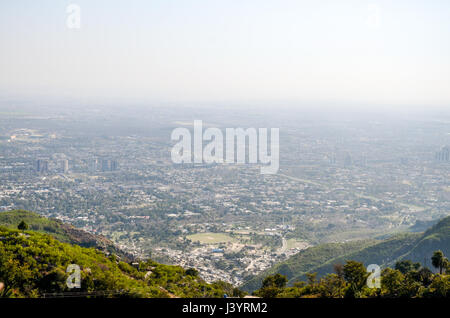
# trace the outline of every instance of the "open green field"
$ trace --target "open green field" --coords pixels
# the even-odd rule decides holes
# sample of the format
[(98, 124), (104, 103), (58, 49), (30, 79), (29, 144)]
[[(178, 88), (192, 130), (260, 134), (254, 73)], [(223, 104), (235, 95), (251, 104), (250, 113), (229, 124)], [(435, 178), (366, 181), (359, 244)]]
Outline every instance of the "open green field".
[(295, 248), (300, 247), (304, 247), (305, 245), (305, 241), (294, 239), (296, 238), (292, 238), (287, 240), (287, 249)]
[(227, 234), (225, 233), (198, 233), (191, 235), (187, 236), (187, 240), (188, 239), (194, 242), (198, 241), (203, 244), (214, 244), (218, 243), (235, 242), (236, 240)]

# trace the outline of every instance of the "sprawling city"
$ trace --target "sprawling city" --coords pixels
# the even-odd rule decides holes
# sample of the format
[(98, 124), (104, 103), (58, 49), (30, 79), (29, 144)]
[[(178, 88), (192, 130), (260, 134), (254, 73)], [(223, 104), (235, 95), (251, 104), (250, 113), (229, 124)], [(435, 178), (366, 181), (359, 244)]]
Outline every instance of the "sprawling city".
[(61, 108), (29, 108), (28, 112), (1, 111), (1, 162), (0, 209), (4, 211), (19, 209), (36, 211), (45, 216), (59, 219), (89, 232), (107, 237), (121, 248), (138, 257), (151, 257), (165, 263), (197, 268), (204, 279), (211, 282), (222, 280), (238, 286), (251, 277), (307, 247), (327, 242), (345, 242), (350, 240), (381, 237), (422, 224), (429, 224), (447, 215), (450, 210), (449, 157), (450, 133), (446, 119), (431, 116), (427, 118), (412, 113), (410, 118), (390, 118), (386, 125), (376, 115), (355, 117), (350, 120), (319, 114), (315, 117), (299, 112), (286, 118), (283, 113), (263, 115), (249, 113), (237, 121), (231, 116), (227, 118), (224, 111), (202, 113), (204, 120), (212, 125), (222, 118), (222, 127), (257, 127), (261, 125), (280, 127), (280, 172), (272, 175), (262, 175), (257, 165), (221, 164), (173, 164), (170, 155), (171, 145), (170, 133), (176, 126), (192, 129), (193, 120), (156, 107), (147, 118), (140, 107), (129, 113), (79, 108), (74, 115)]

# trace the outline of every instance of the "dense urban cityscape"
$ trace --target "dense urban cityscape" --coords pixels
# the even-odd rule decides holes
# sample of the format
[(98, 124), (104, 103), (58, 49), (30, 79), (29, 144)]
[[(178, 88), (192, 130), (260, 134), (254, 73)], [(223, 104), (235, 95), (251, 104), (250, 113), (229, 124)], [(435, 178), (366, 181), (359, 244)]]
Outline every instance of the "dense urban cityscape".
[[(151, 257), (162, 262), (197, 268), (207, 281), (223, 280), (238, 285), (276, 263), (305, 248), (326, 242), (344, 242), (355, 239), (378, 238), (407, 229), (422, 229), (450, 212), (449, 155), (450, 133), (445, 118), (416, 116), (391, 118), (380, 121), (376, 114), (369, 116), (356, 115), (350, 118), (299, 113), (295, 116), (278, 113), (263, 115), (250, 111), (238, 119), (226, 110), (211, 112), (201, 110), (185, 115), (155, 107), (149, 117), (138, 107), (128, 114), (117, 110), (81, 108), (69, 111), (55, 107), (34, 109), (30, 106), (19, 112), (6, 108), (2, 110), (0, 121), (0, 210), (25, 209), (72, 224), (89, 232), (104, 235), (123, 249), (139, 257)], [(176, 127), (190, 128), (195, 118), (202, 118), (208, 125), (219, 127), (276, 127), (280, 129), (280, 170), (276, 175), (262, 175), (257, 165), (219, 164), (174, 164), (170, 157), (170, 132)]]

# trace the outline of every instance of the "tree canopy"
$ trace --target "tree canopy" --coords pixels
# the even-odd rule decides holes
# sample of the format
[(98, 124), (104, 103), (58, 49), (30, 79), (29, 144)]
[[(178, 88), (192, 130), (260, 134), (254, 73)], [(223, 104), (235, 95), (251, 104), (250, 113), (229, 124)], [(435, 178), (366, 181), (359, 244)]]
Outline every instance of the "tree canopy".
[(432, 258), (432, 264), (440, 271), (435, 274), (429, 269), (418, 263), (414, 263), (408, 260), (403, 260), (396, 263), (394, 269), (389, 267), (384, 268), (381, 273), (381, 288), (370, 288), (367, 281), (370, 274), (362, 263), (350, 260), (343, 265), (339, 264), (334, 265), (335, 273), (326, 274), (319, 281), (315, 273), (308, 273), (306, 282), (302, 281), (295, 282), (292, 286), (286, 286), (287, 278), (280, 274), (270, 275), (265, 278), (260, 289), (254, 292), (256, 296), (272, 298), (270, 297), (339, 298), (365, 298), (382, 297), (393, 298), (408, 297), (413, 298), (450, 297), (450, 266), (448, 261), (441, 251), (436, 251)]

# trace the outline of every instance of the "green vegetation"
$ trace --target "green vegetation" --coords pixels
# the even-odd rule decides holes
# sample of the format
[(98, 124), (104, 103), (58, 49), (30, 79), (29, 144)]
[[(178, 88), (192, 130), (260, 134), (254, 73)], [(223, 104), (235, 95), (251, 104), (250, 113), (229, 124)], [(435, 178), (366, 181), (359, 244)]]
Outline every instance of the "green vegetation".
[(411, 260), (417, 262), (421, 262), (425, 259), (430, 259), (432, 255), (433, 251), (439, 250), (443, 251), (444, 254), (449, 255), (450, 253), (450, 217), (446, 217), (430, 228), (418, 239), (413, 248), (406, 253), (403, 258)]
[[(354, 260), (367, 265), (372, 264), (377, 264), (382, 267), (393, 266), (397, 262), (404, 260), (408, 260), (412, 262), (421, 263), (431, 259), (433, 251), (439, 250), (448, 256), (450, 253), (450, 217), (446, 217), (429, 229), (424, 233), (408, 233), (398, 234), (382, 241), (374, 240), (357, 241), (345, 243), (336, 243), (324, 244), (309, 248), (298, 253), (287, 260), (278, 264), (259, 275), (247, 281), (241, 288), (249, 293), (260, 287), (265, 276), (279, 273), (286, 276), (288, 280), (288, 285), (292, 286), (297, 281), (301, 281), (307, 279), (307, 274), (315, 272), (319, 278), (332, 272), (335, 264), (342, 264), (349, 260)], [(442, 270), (446, 266), (440, 266)]]
[(28, 230), (28, 228), (29, 228), (27, 223), (22, 220), (19, 224), (18, 227), (18, 229), (24, 231), (24, 230)]
[(75, 244), (85, 247), (94, 247), (108, 253), (114, 253), (125, 259), (130, 259), (131, 256), (115, 247), (113, 243), (107, 239), (101, 236), (91, 234), (64, 223), (56, 219), (51, 219), (43, 217), (36, 213), (22, 210), (13, 210), (15, 211), (3, 212), (0, 213), (0, 226), (17, 229), (18, 228), (22, 230), (19, 226), (23, 226), (26, 225), (27, 229), (37, 232), (51, 235), (60, 242)]
[[(55, 236), (61, 236), (66, 239), (70, 239), (61, 229), (59, 221), (45, 219), (33, 213), (22, 211), (16, 211), (0, 214), (2, 224), (8, 223), (10, 227), (0, 226), (0, 297), (40, 297), (57, 294), (63, 296), (65, 292), (77, 293), (89, 297), (221, 297), (225, 294), (233, 296), (243, 296), (242, 292), (238, 290), (231, 285), (223, 282), (208, 284), (201, 279), (195, 269), (185, 270), (178, 266), (163, 265), (150, 260), (130, 263), (126, 262), (119, 256), (115, 254), (107, 254), (95, 248), (87, 248), (58, 241)], [(81, 288), (69, 289), (66, 283), (70, 273), (65, 272), (70, 264), (75, 264), (79, 266), (81, 271)], [(21, 229), (16, 229), (21, 222), (30, 224), (30, 229), (39, 229), (40, 231)], [(44, 234), (45, 230), (57, 235)]]
[(305, 241), (300, 240), (292, 238), (287, 240), (287, 249), (289, 249), (298, 247), (302, 247), (306, 244)]
[(198, 241), (203, 244), (213, 244), (231, 242), (235, 241), (236, 240), (229, 235), (225, 233), (198, 233), (191, 235), (187, 236), (187, 240), (188, 239), (194, 242)]
[(27, 224), (30, 230), (36, 231), (38, 232), (51, 234), (61, 241), (68, 242), (70, 241), (70, 239), (61, 227), (62, 222), (56, 220), (43, 217), (36, 213), (27, 211), (19, 210), (13, 210), (15, 211), (3, 212), (0, 213), (0, 225), (3, 226), (13, 228), (17, 228), (22, 222)]
[[(257, 296), (268, 298), (376, 298), (382, 297), (389, 298), (398, 298), (402, 297), (415, 298), (450, 298), (450, 267), (447, 261), (446, 266), (446, 274), (439, 273), (433, 274), (427, 267), (420, 267), (408, 260), (395, 263), (396, 269), (385, 268), (379, 278), (379, 285), (369, 286), (368, 281), (373, 279), (362, 263), (350, 260), (344, 265), (335, 265), (335, 273), (328, 274), (317, 280), (317, 273), (307, 274), (307, 282), (301, 281), (295, 283), (293, 287), (286, 287), (287, 278), (280, 274), (271, 275), (265, 278), (260, 289), (253, 293)], [(446, 259), (442, 254), (436, 258)], [(435, 263), (438, 268), (441, 263)], [(435, 255), (441, 254), (436, 250)]]
[(432, 260), (432, 264), (435, 268), (439, 269), (439, 273), (441, 274), (443, 273), (443, 269), (447, 268), (449, 266), (449, 262), (448, 260), (444, 255), (442, 251), (438, 250), (439, 251), (435, 251), (431, 259)]
[(315, 246), (301, 251), (285, 261), (278, 264), (246, 282), (240, 289), (250, 292), (258, 288), (261, 284), (264, 278), (268, 275), (278, 273), (284, 275), (291, 281), (298, 277), (300, 277), (326, 263), (342, 255), (346, 255), (359, 250), (376, 243), (376, 241), (370, 240), (365, 240), (346, 243), (331, 243)]
[[(309, 270), (309, 272), (317, 272), (318, 276), (320, 277), (334, 271), (333, 270), (334, 264), (341, 264), (350, 259), (355, 260), (364, 264), (378, 264), (381, 266), (388, 266), (392, 264), (397, 260), (401, 259), (402, 255), (409, 249), (410, 249), (417, 240), (418, 234), (405, 233), (397, 235), (377, 243), (366, 246), (346, 254), (344, 254), (329, 260), (314, 268)], [(306, 273), (300, 273), (293, 276), (291, 282), (304, 279)]]
[[(241, 298), (245, 293), (226, 282), (207, 283), (201, 279), (195, 268), (184, 269), (178, 266), (163, 265), (151, 260), (133, 262), (110, 250), (105, 252), (101, 247), (110, 244), (106, 239), (89, 234), (56, 220), (48, 219), (27, 211), (0, 212), (0, 297), (40, 297), (57, 294), (62, 295), (67, 292), (77, 292), (88, 297), (221, 297), (225, 294)], [(403, 297), (450, 297), (450, 263), (446, 255), (450, 255), (450, 217), (446, 217), (424, 233), (411, 233), (399, 234), (384, 240), (369, 240), (324, 244), (304, 250), (246, 283), (244, 290), (254, 291), (254, 295), (262, 297), (317, 297), (340, 298)], [(70, 264), (77, 264), (81, 270), (81, 288), (69, 289), (66, 283), (69, 276), (67, 269)], [(369, 288), (367, 282), (369, 274), (366, 269), (367, 264), (379, 264), (382, 269), (379, 288)], [(222, 233), (201, 233), (207, 236), (213, 234), (220, 234), (232, 239), (232, 237)], [(427, 267), (426, 259), (434, 267), (435, 273)], [(213, 236), (214, 240), (224, 240), (223, 236)], [(84, 248), (81, 243), (93, 246)]]

